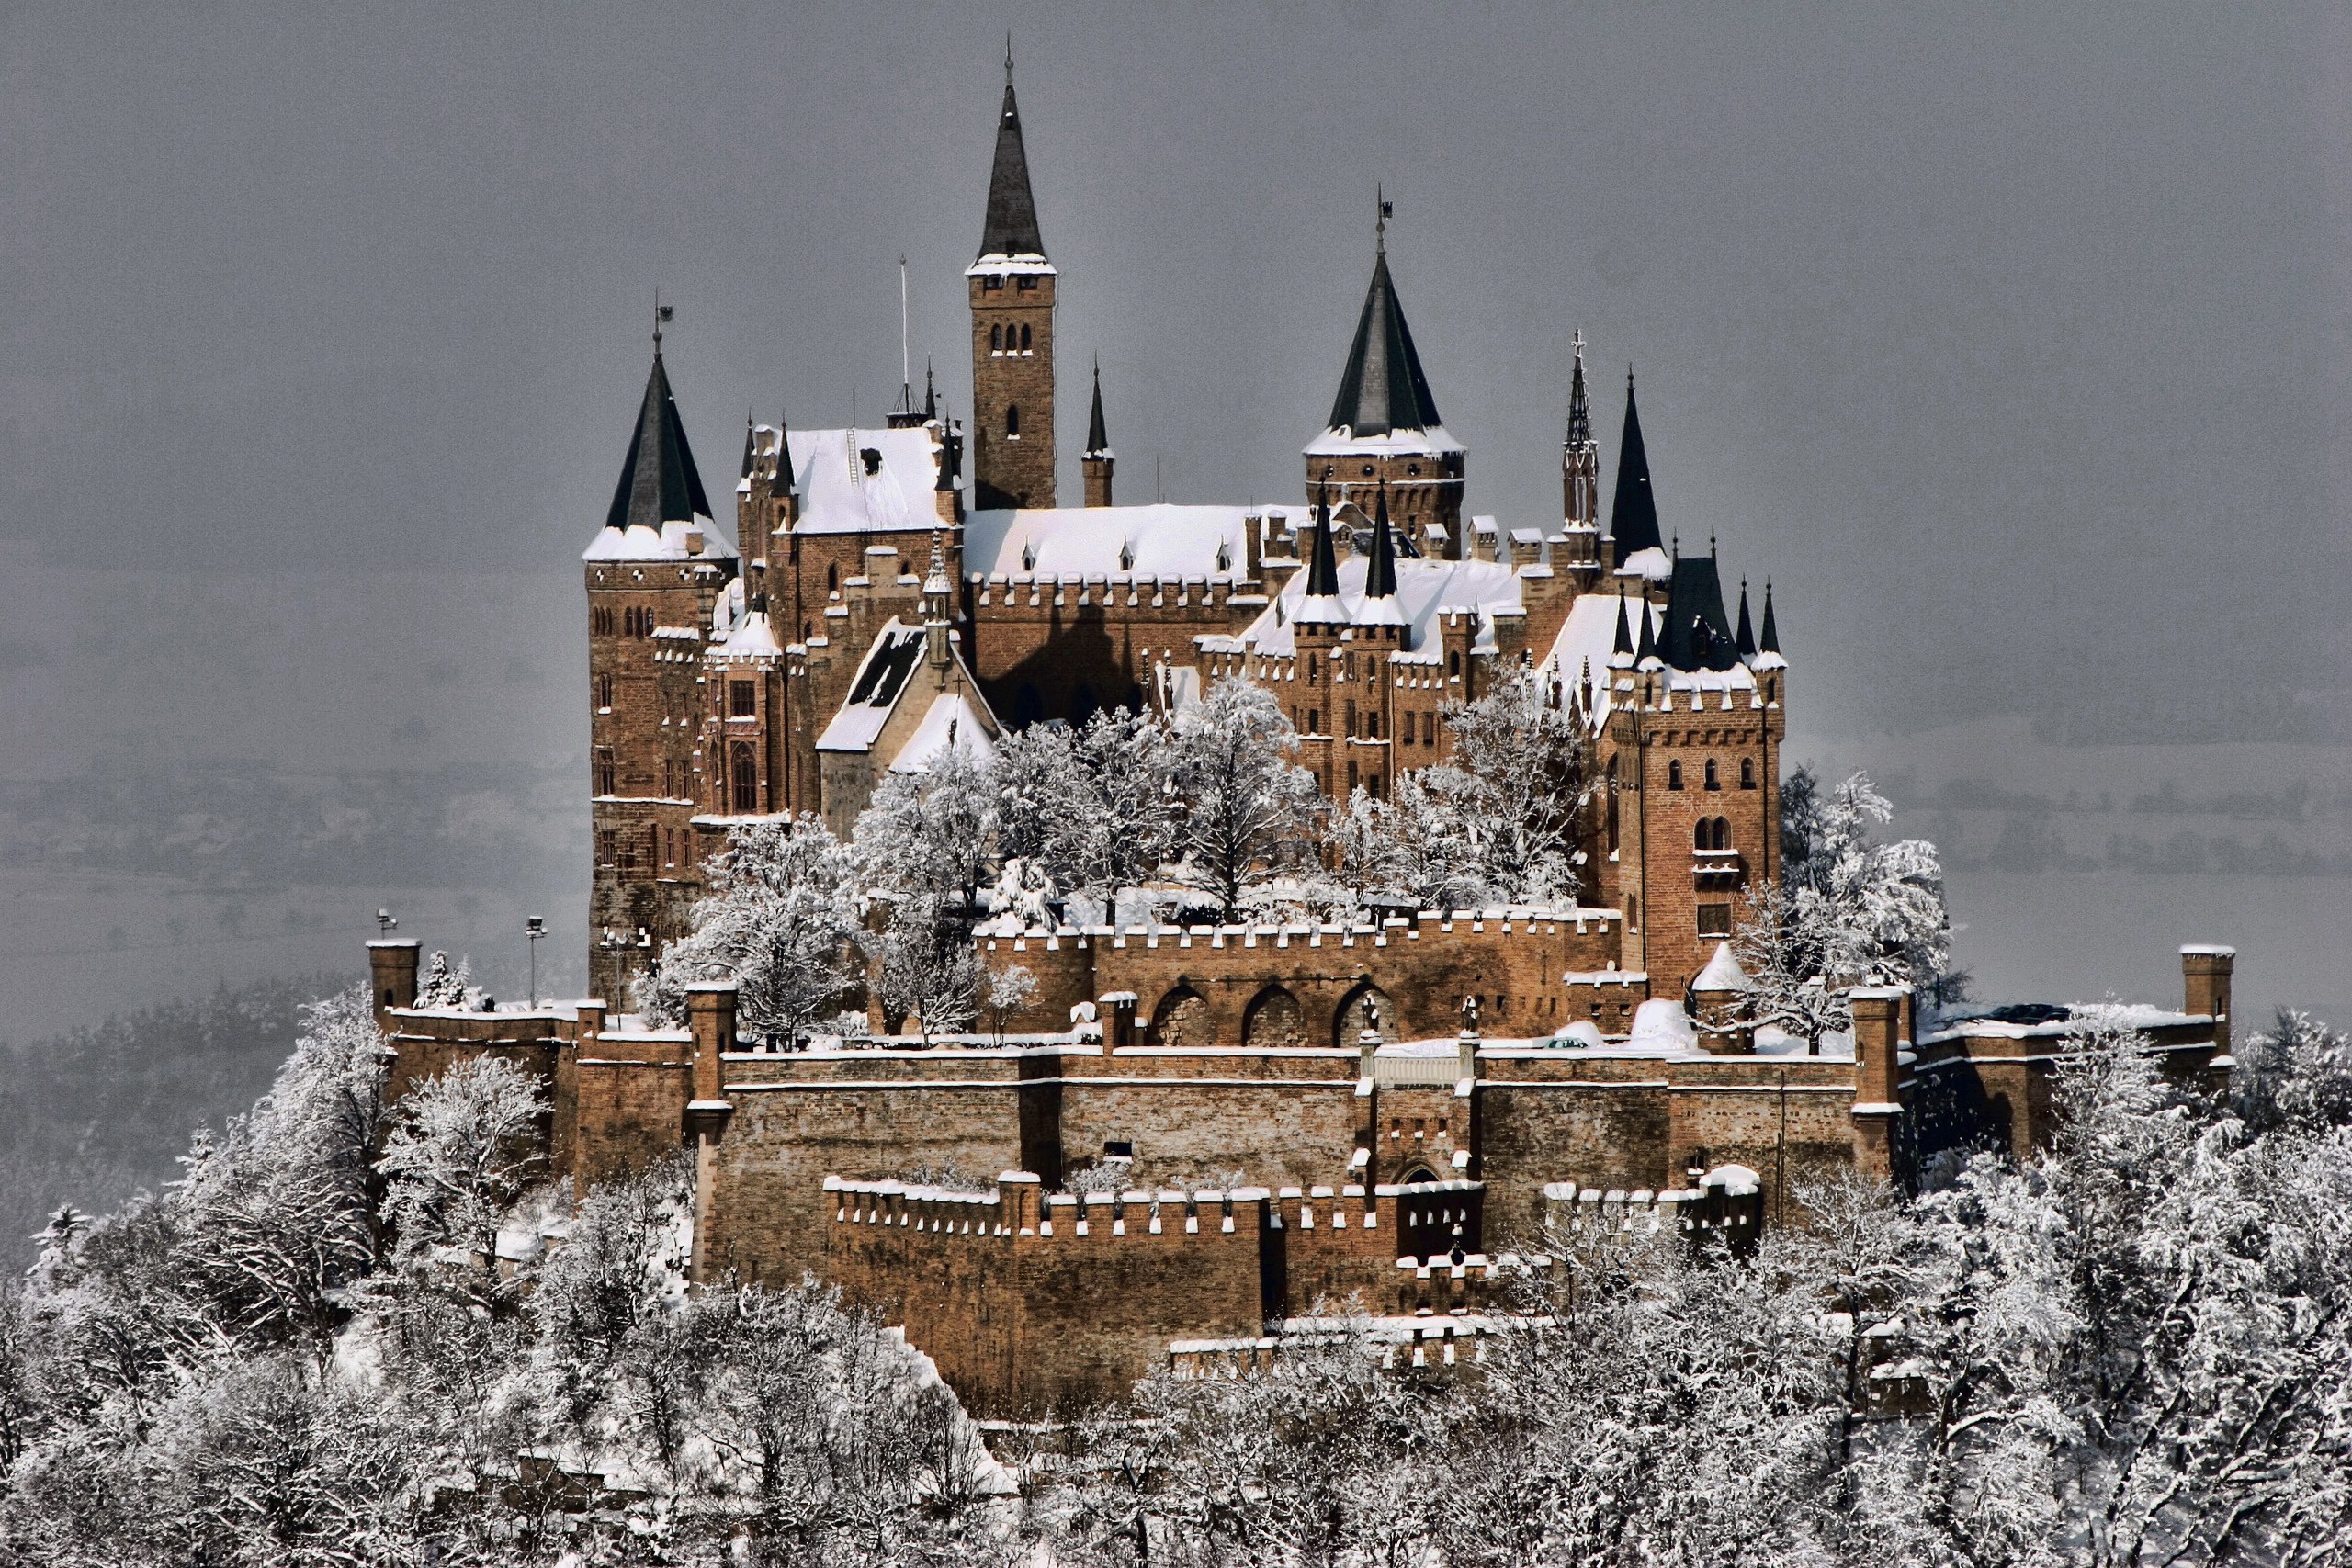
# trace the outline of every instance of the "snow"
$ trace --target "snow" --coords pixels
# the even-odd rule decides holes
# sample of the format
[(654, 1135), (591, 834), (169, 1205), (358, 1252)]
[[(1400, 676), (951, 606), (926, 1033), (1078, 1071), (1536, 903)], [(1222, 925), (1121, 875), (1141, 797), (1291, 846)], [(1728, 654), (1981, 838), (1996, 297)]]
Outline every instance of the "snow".
[(989, 253), (980, 256), (967, 270), (967, 276), (1054, 276), (1058, 270), (1044, 255), (1034, 253), (1009, 254), (1003, 253)]
[(1548, 1043), (1556, 1048), (1599, 1049), (1605, 1047), (1605, 1040), (1597, 1024), (1589, 1020), (1577, 1020), (1561, 1028)]
[(816, 741), (818, 751), (870, 751), (923, 654), (924, 628), (908, 626), (894, 616), (882, 626), (861, 663), (848, 698)]
[(753, 611), (735, 622), (725, 640), (715, 651), (722, 659), (780, 658), (782, 651), (765, 612)]
[(1750, 988), (1750, 981), (1733, 954), (1729, 942), (1719, 942), (1710, 961), (1691, 984), (1693, 991), (1743, 991)]
[(1696, 1048), (1696, 1034), (1690, 1021), (1679, 1001), (1668, 998), (1652, 998), (1640, 1004), (1635, 1012), (1628, 1042), (1632, 1045), (1664, 1045)]
[[(927, 426), (896, 430), (859, 427), (853, 429), (792, 430), (788, 435), (801, 511), (795, 533), (929, 532), (941, 526), (934, 501), (941, 449), (936, 433)], [(859, 454), (869, 449), (881, 455), (877, 472), (868, 475)]]
[(1263, 516), (1270, 535), (1289, 525), (1295, 508), (1165, 504), (1136, 506), (975, 511), (966, 520), (963, 567), (968, 577), (990, 583), (1114, 581), (1126, 586), (1218, 581), (1236, 584), (1248, 579), (1247, 518)]
[(1459, 455), (1466, 451), (1442, 424), (1420, 429), (1396, 429), (1378, 434), (1356, 435), (1351, 426), (1341, 425), (1329, 428), (1303, 449), (1305, 456), (1346, 457)]
[(1634, 552), (1618, 564), (1617, 574), (1636, 576), (1651, 581), (1668, 581), (1672, 576), (1672, 563), (1666, 551), (1658, 547), (1651, 547)]
[[(665, 522), (659, 531), (641, 525), (625, 529), (601, 528), (581, 558), (583, 561), (635, 562), (736, 559), (734, 548), (707, 519)], [(690, 536), (699, 536), (699, 549), (690, 547)]]
[(952, 747), (982, 765), (994, 758), (997, 747), (988, 721), (961, 690), (937, 692), (913, 735), (888, 766), (891, 773), (926, 772), (934, 760)]
[[(1514, 570), (1505, 563), (1403, 558), (1396, 561), (1397, 589), (1393, 615), (1384, 609), (1366, 615), (1363, 589), (1371, 562), (1364, 556), (1352, 555), (1339, 563), (1340, 602), (1348, 621), (1359, 624), (1375, 622), (1406, 626), (1408, 651), (1425, 650), (1436, 636), (1442, 615), (1450, 610), (1478, 613), (1479, 627), (1472, 647), (1479, 651), (1492, 651), (1496, 646), (1493, 626), (1496, 616), (1524, 615), (1520, 581)], [(1293, 624), (1308, 616), (1304, 572), (1294, 574), (1276, 604), (1271, 604), (1236, 638), (1208, 638), (1202, 645), (1210, 651), (1254, 651), (1267, 656), (1288, 657), (1296, 652)]]

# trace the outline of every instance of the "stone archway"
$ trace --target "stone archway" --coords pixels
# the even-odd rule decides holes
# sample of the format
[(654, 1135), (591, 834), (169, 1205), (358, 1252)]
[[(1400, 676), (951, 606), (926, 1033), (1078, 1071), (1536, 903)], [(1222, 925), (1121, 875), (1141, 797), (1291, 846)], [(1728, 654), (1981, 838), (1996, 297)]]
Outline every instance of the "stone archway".
[(1298, 1047), (1306, 1044), (1304, 1012), (1297, 997), (1279, 984), (1267, 986), (1248, 1004), (1243, 1029), (1243, 1044), (1261, 1048)]
[(1363, 1031), (1374, 1019), (1376, 1009), (1378, 1035), (1385, 1044), (1397, 1039), (1395, 1006), (1383, 991), (1367, 979), (1359, 982), (1343, 998), (1334, 1017), (1333, 1045), (1346, 1050), (1357, 1047)]
[(1213, 1031), (1206, 998), (1188, 986), (1181, 984), (1164, 995), (1153, 1011), (1149, 1044), (1159, 1046), (1200, 1046), (1213, 1043)]

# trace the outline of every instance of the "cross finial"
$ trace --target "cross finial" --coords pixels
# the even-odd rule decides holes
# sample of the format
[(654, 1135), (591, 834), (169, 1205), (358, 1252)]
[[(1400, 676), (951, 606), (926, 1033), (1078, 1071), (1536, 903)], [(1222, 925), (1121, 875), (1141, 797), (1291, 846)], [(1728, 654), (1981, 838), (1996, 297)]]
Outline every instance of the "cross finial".
[(1386, 221), (1393, 216), (1393, 203), (1385, 198), (1385, 187), (1376, 182), (1376, 220), (1375, 227), (1376, 247), (1379, 254), (1385, 254), (1385, 233)]
[(673, 319), (674, 308), (661, 303), (658, 287), (655, 291), (653, 342), (657, 355), (661, 352), (664, 325)]
[(1012, 30), (1008, 28), (1005, 56), (1005, 70), (1008, 89), (1012, 85), (1013, 66), (1012, 38)]

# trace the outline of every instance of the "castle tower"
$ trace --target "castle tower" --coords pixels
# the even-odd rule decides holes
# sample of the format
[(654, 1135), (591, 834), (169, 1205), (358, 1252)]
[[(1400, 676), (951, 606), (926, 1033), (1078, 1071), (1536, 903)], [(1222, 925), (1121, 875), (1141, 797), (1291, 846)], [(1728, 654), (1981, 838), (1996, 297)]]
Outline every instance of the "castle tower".
[(1098, 359), (1094, 368), (1091, 404), (1086, 446), (1081, 462), (1084, 484), (1084, 506), (1091, 507), (1112, 507), (1114, 457), (1109, 444), (1102, 400)]
[(710, 508), (671, 389), (657, 337), (654, 359), (605, 524), (582, 557), (590, 614), (592, 852), (590, 979), (594, 994), (626, 1006), (628, 983), (667, 942), (684, 933), (687, 908), (700, 888), (691, 840), (697, 767), (698, 664), (717, 599), (736, 576), (739, 562), (711, 522)]
[(1057, 271), (1043, 252), (1007, 49), (1005, 85), (980, 254), (967, 272), (973, 332), (972, 455), (978, 509), (1057, 505), (1053, 340)]
[(1423, 554), (1438, 530), (1448, 559), (1465, 557), (1461, 513), (1465, 452), (1443, 428), (1396, 294), (1385, 257), (1384, 205), (1374, 274), (1326, 431), (1304, 450), (1311, 501), (1316, 486), (1329, 475), (1349, 489), (1372, 490), (1384, 481), (1393, 489), (1397, 521)]

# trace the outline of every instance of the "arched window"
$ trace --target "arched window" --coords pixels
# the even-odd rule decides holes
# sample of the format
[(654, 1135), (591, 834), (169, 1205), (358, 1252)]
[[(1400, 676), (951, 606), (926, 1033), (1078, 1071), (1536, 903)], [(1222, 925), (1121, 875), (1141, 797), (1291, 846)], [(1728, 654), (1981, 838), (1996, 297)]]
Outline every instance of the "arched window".
[(1449, 651), (1448, 658), (1448, 676), (1458, 677), (1461, 670), (1459, 650)]
[(616, 794), (616, 771), (614, 751), (608, 748), (598, 748), (596, 754), (595, 772), (596, 790), (599, 795), (608, 796)]
[(826, 572), (826, 585), (829, 592), (838, 589), (838, 564), (829, 564)]
[(1681, 763), (1679, 760), (1669, 761), (1668, 773), (1668, 788), (1671, 791), (1681, 791), (1684, 787)]
[(1012, 404), (1007, 407), (1006, 417), (1006, 434), (1008, 437), (1017, 439), (1020, 435), (1020, 411), (1017, 404)]
[(610, 674), (599, 674), (595, 679), (595, 703), (599, 711), (609, 712), (613, 705), (613, 682)]
[(1033, 328), (1028, 325), (1023, 325), (1020, 329), (1021, 349), (1025, 352), (1031, 350), (1033, 340)]
[(758, 811), (758, 782), (753, 747), (749, 741), (737, 741), (730, 746), (730, 769), (732, 786), (732, 809), (740, 816)]
[(1741, 760), (1740, 777), (1740, 787), (1744, 790), (1752, 790), (1758, 787), (1757, 783), (1754, 759), (1745, 757)]
[(1717, 760), (1709, 757), (1704, 762), (1704, 787), (1708, 790), (1718, 790), (1722, 787), (1719, 775)]
[(1001, 352), (1003, 346), (1002, 336), (1002, 329), (1001, 325), (992, 325), (990, 329), (990, 345), (991, 351)]

